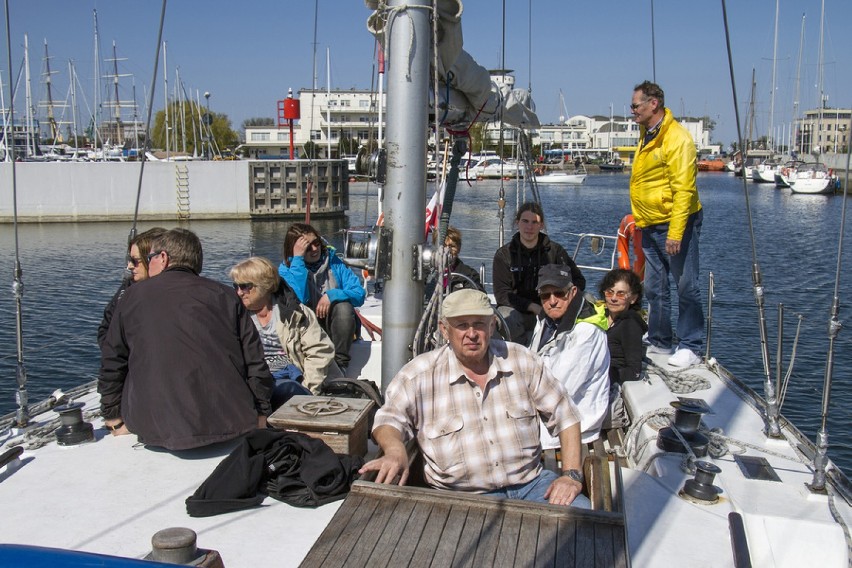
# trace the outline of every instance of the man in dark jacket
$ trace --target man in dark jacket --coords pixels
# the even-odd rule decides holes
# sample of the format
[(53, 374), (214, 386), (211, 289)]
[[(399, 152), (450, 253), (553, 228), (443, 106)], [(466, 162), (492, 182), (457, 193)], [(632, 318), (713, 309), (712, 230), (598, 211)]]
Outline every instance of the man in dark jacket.
[(540, 205), (534, 202), (525, 202), (518, 210), (515, 221), (519, 229), (510, 242), (497, 250), (493, 262), (493, 290), (499, 313), (507, 323), (512, 341), (523, 344), (527, 344), (537, 316), (542, 309), (537, 289), (539, 267), (550, 264), (561, 264), (570, 267), (572, 281), (581, 293), (585, 288), (585, 279), (577, 266), (562, 246), (549, 239), (548, 235), (542, 232), (544, 221), (543, 211)]
[(265, 424), (273, 383), (256, 329), (239, 299), (230, 288), (200, 276), (203, 255), (200, 241), (194, 233), (184, 229), (172, 229), (154, 241), (148, 259), (150, 278), (129, 288), (118, 305), (104, 342), (98, 387), (105, 426), (116, 435), (135, 433), (144, 444), (175, 450), (192, 448), (232, 439)]

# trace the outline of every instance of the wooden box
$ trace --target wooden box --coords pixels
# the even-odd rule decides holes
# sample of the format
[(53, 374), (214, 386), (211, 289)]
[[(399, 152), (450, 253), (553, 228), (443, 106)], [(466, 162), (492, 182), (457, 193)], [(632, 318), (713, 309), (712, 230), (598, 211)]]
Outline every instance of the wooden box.
[(372, 400), (351, 398), (316, 396), (294, 396), (269, 416), (268, 422), (272, 427), (288, 431), (300, 432), (322, 440), (337, 453), (362, 456), (367, 453), (368, 415), (374, 404)]

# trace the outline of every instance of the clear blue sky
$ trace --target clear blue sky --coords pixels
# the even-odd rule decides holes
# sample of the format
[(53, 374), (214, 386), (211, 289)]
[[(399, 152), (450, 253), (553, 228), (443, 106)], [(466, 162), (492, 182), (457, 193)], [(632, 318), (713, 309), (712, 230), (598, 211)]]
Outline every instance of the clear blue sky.
[[(563, 92), (568, 114), (603, 115), (624, 115), (634, 84), (652, 78), (651, 0), (611, 0), (604, 2), (569, 0), (507, 0), (505, 65), (515, 71), (518, 86), (531, 86), (541, 121), (554, 122), (560, 114), (559, 91)], [(210, 93), (211, 109), (229, 115), (235, 129), (248, 117), (275, 117), (277, 100), (285, 97), (289, 86), (296, 90), (313, 85), (314, 2), (310, 0), (245, 0), (241, 2), (173, 0), (167, 5), (165, 31), (170, 90), (174, 84), (176, 67), (187, 90)], [(9, 0), (13, 72), (17, 74), (23, 59), (24, 33), (29, 35), (33, 98), (43, 99), (44, 39), (49, 43), (55, 99), (65, 99), (68, 89), (68, 59), (73, 59), (88, 102), (92, 105), (94, 44), (93, 10), (97, 9), (102, 59), (111, 57), (112, 41), (117, 43), (120, 73), (133, 73), (139, 101), (150, 90), (161, 2), (157, 1)], [(676, 115), (709, 116), (717, 122), (714, 140), (727, 144), (737, 138), (720, 0), (653, 0), (656, 41), (656, 78), (666, 92), (668, 105)], [(326, 48), (330, 50), (332, 88), (370, 88), (375, 45), (364, 24), (370, 13), (361, 0), (318, 0), (317, 41), (317, 86), (326, 88)], [(753, 67), (757, 75), (757, 130), (765, 135), (769, 124), (775, 0), (727, 0), (738, 98), (744, 121)], [(777, 54), (775, 124), (789, 123), (793, 105), (802, 16), (806, 15), (800, 86), (801, 109), (816, 107), (820, 0), (781, 0)], [(832, 107), (852, 107), (852, 35), (848, 32), (852, 16), (852, 0), (826, 0), (824, 90)], [(503, 8), (501, 0), (466, 0), (462, 19), (466, 49), (482, 66), (493, 68), (501, 66)], [(162, 59), (154, 97), (155, 110), (163, 106)], [(5, 43), (0, 67), (6, 96), (9, 75)], [(122, 100), (131, 98), (130, 78), (122, 79)], [(23, 103), (23, 86), (15, 97)]]

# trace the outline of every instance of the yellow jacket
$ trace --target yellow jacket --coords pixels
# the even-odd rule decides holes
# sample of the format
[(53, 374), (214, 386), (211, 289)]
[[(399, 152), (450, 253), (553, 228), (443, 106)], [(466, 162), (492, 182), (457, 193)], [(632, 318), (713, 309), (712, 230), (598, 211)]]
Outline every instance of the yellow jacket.
[(646, 145), (643, 141), (647, 129), (641, 127), (639, 146), (634, 157), (630, 182), (630, 194), (632, 211), (637, 227), (644, 227), (665, 223), (669, 224), (667, 239), (682, 240), (688, 217), (701, 209), (696, 184), (697, 168), (695, 143), (687, 130), (674, 119), (667, 107), (658, 135)]

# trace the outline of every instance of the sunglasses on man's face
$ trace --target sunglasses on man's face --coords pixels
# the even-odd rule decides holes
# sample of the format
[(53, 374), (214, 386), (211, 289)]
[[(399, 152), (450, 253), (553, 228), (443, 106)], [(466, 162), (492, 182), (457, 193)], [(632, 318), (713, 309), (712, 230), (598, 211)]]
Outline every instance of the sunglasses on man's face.
[(553, 296), (560, 300), (564, 300), (567, 296), (569, 292), (565, 290), (559, 290), (551, 292), (543, 292), (539, 293), (539, 296), (542, 301), (547, 301)]

